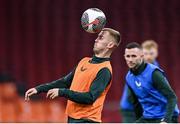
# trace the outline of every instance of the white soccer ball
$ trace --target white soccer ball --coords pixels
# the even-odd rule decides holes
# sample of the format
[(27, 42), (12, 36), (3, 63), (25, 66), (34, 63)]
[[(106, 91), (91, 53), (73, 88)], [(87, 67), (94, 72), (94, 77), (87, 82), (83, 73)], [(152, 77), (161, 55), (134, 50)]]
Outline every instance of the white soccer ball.
[(106, 17), (104, 13), (100, 9), (96, 8), (90, 8), (88, 9), (82, 14), (81, 21), (82, 28), (86, 31), (90, 33), (97, 33), (101, 31), (104, 27), (106, 23)]

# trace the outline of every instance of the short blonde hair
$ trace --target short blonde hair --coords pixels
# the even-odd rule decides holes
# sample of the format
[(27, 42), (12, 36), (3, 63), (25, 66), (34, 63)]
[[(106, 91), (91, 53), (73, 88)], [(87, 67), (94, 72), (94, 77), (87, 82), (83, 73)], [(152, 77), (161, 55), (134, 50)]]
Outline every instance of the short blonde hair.
[(147, 40), (143, 42), (142, 45), (143, 50), (144, 49), (148, 49), (148, 50), (152, 48), (154, 48), (158, 50), (158, 44), (153, 40)]
[(108, 31), (113, 38), (114, 38), (116, 43), (117, 43), (117, 45), (118, 47), (121, 41), (121, 37), (119, 32), (111, 28), (103, 28), (102, 31)]

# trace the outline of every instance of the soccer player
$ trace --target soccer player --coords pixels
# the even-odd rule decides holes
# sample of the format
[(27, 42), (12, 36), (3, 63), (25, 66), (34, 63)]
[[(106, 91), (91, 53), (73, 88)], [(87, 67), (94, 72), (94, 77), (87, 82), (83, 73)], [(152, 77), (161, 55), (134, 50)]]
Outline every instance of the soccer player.
[(144, 55), (144, 60), (149, 63), (151, 63), (159, 67), (159, 64), (156, 59), (158, 56), (158, 44), (153, 40), (147, 40), (143, 42), (141, 46), (142, 46)]
[(125, 51), (124, 57), (129, 68), (129, 70), (126, 76), (126, 81), (127, 85), (131, 92), (131, 97), (135, 106), (136, 112), (138, 108), (140, 113), (142, 109), (142, 113), (138, 116), (142, 116), (135, 122), (139, 123), (153, 123), (166, 122), (177, 123), (178, 116), (179, 112), (179, 110), (177, 106), (177, 98), (174, 92), (170, 86), (168, 81), (164, 74), (164, 71), (158, 67), (152, 64), (144, 62), (143, 57), (143, 52), (142, 48), (138, 43), (134, 42), (127, 44)]
[[(125, 123), (133, 123), (136, 119), (136, 118), (133, 105), (131, 102), (132, 102), (129, 98), (128, 90), (128, 86), (125, 84), (122, 97), (120, 101), (120, 110), (122, 117), (122, 122)], [(158, 55), (158, 44), (153, 40), (147, 40), (143, 42), (141, 46), (142, 46), (144, 55), (143, 57), (146, 62), (149, 63), (150, 63), (159, 67), (159, 64), (156, 59), (157, 59)]]
[(75, 68), (69, 74), (64, 77), (50, 83), (40, 85), (34, 88), (29, 89), (25, 94), (25, 100), (29, 100), (29, 96), (43, 92), (47, 92), (47, 96), (51, 99), (58, 97), (64, 97), (68, 99), (66, 109), (66, 113), (68, 116), (68, 122), (71, 123), (80, 122), (84, 123), (97, 122), (101, 122), (101, 115), (105, 98), (108, 91), (111, 85), (112, 81), (112, 70), (110, 62), (110, 57), (113, 51), (119, 46), (120, 42), (120, 33), (114, 29), (108, 28), (104, 28), (98, 35), (97, 39), (95, 41), (93, 50), (94, 54), (93, 58), (86, 57), (81, 60)]

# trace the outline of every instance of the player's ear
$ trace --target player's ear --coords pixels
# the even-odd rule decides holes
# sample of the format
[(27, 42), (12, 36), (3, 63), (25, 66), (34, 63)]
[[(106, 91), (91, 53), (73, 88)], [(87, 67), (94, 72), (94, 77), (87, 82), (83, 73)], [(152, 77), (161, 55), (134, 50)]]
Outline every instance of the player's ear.
[(141, 57), (144, 58), (144, 53), (142, 51)]
[(109, 42), (107, 46), (108, 48), (112, 48), (116, 47), (116, 44), (115, 43), (111, 41), (112, 42)]

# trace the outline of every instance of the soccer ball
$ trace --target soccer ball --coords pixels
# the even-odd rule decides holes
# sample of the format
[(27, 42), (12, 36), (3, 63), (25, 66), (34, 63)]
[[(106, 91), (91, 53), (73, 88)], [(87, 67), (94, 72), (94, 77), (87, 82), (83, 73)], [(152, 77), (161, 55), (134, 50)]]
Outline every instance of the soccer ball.
[(105, 15), (100, 9), (96, 8), (90, 8), (88, 9), (82, 14), (81, 21), (82, 28), (86, 31), (90, 33), (97, 33), (101, 31), (104, 27), (106, 23), (106, 17)]

